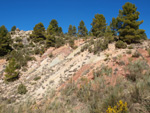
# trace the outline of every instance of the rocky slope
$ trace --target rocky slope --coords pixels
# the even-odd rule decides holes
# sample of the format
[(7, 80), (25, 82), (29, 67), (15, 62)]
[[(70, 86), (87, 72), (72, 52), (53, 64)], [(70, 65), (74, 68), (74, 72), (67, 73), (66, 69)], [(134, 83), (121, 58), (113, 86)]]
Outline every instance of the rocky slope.
[[(41, 57), (37, 55), (38, 56), (35, 56), (37, 60), (28, 63), (28, 68), (26, 72), (22, 72), (22, 74), (19, 79), (19, 80), (13, 82), (7, 83), (2, 79), (0, 81), (0, 94), (2, 99), (8, 99), (15, 102), (16, 104), (25, 101), (32, 101), (34, 100), (38, 102), (39, 101), (43, 99), (47, 96), (49, 92), (60, 89), (60, 87), (64, 85), (69, 79), (73, 78), (74, 81), (76, 81), (80, 78), (84, 76), (88, 78), (88, 79), (92, 79), (93, 77), (93, 70), (103, 65), (107, 65), (111, 67), (113, 69), (113, 73), (111, 78), (109, 78), (109, 82), (115, 85), (115, 81), (118, 75), (123, 75), (123, 66), (121, 66), (114, 61), (115, 58), (120, 56), (120, 61), (124, 61), (125, 65), (128, 63), (128, 58), (132, 56), (127, 54), (126, 53), (128, 49), (115, 49), (115, 47), (114, 43), (110, 44), (109, 45), (108, 49), (100, 53), (100, 55), (94, 55), (93, 53), (89, 53), (88, 51), (81, 52), (81, 47), (85, 44), (83, 40), (79, 40), (75, 43), (78, 44), (78, 48), (74, 50), (69, 47), (69, 45), (65, 45), (62, 47), (56, 49), (54, 48), (49, 48)], [(143, 42), (143, 45), (139, 46), (140, 45), (134, 45), (135, 50), (134, 48), (132, 51), (131, 49), (132, 53), (136, 50), (140, 51), (143, 55), (147, 56), (147, 54), (145, 50), (146, 47), (150, 47), (148, 42)], [(26, 86), (28, 91), (25, 95), (21, 95), (17, 93), (17, 88), (20, 83), (22, 83)], [(19, 37), (28, 38), (28, 37), (31, 32), (32, 31), (23, 32), (25, 31), (17, 31), (16, 35), (11, 36), (14, 37), (12, 38)], [(6, 63), (7, 62), (3, 59), (1, 60), (0, 61), (0, 72), (1, 76), (2, 76)], [(53, 53), (53, 57), (51, 59), (49, 56), (50, 53)], [(39, 80), (35, 80), (36, 76), (41, 78)]]

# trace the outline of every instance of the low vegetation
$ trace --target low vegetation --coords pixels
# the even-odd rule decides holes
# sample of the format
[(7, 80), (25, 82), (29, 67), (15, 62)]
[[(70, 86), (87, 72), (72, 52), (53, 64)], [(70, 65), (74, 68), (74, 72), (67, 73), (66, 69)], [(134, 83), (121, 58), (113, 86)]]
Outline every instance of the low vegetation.
[(127, 46), (127, 44), (122, 41), (117, 41), (115, 45), (116, 48), (120, 48), (125, 49)]
[(41, 78), (42, 77), (38, 76), (34, 78), (34, 81), (37, 81), (41, 79)]
[(108, 76), (111, 76), (112, 72), (112, 69), (107, 66), (103, 65), (101, 65), (101, 67), (96, 69), (96, 70), (93, 71), (94, 78), (102, 76), (106, 76), (104, 75)]
[(135, 51), (132, 56), (132, 57), (136, 57), (137, 58), (141, 56), (141, 54), (137, 51)]
[(13, 58), (9, 60), (9, 64), (7, 66), (5, 70), (6, 74), (5, 75), (5, 80), (8, 81), (13, 81), (19, 78), (19, 72), (17, 70), (17, 66), (16, 62), (14, 58)]
[(27, 90), (25, 85), (21, 83), (18, 87), (18, 93), (22, 95), (27, 93)]
[[(134, 49), (137, 47), (131, 46), (137, 43), (140, 44), (141, 40), (147, 39), (145, 32), (145, 30), (139, 28), (143, 21), (137, 21), (140, 13), (138, 12), (136, 6), (133, 4), (128, 2), (123, 5), (122, 10), (119, 10), (119, 14), (117, 18), (112, 18), (112, 22), (107, 26), (106, 20), (103, 14), (97, 14), (95, 15), (91, 24), (92, 26), (91, 31), (88, 31), (83, 20), (81, 20), (78, 27), (69, 25), (68, 32), (64, 34), (62, 29), (58, 23), (55, 19), (51, 20), (47, 29), (46, 30), (44, 26), (41, 22), (35, 25), (32, 33), (26, 40), (27, 44), (25, 44), (22, 37), (17, 37), (14, 39), (12, 39), (10, 34), (15, 34), (16, 30), (16, 26), (13, 26), (10, 33), (4, 26), (0, 26), (0, 57), (5, 58), (7, 62), (4, 75), (6, 84), (14, 85), (16, 89), (15, 91), (11, 92), (14, 95), (18, 94), (19, 96), (28, 95), (29, 90), (26, 90), (29, 88), (26, 83), (17, 84), (20, 79), (21, 75), (29, 69), (28, 67), (30, 63), (34, 62), (36, 60), (34, 56), (39, 60), (37, 61), (43, 61), (43, 59), (46, 55), (44, 54), (47, 49), (51, 48), (54, 50), (62, 46), (69, 47), (69, 51), (77, 48), (76, 40), (81, 39), (84, 41), (80, 46), (81, 50), (77, 52), (74, 56), (79, 55), (82, 51), (91, 55), (95, 53), (94, 58), (100, 55), (102, 51), (104, 54), (104, 62), (107, 64), (103, 64), (99, 67), (93, 70), (87, 69), (81, 72), (81, 76), (78, 80), (74, 80), (66, 77), (60, 79), (66, 79), (67, 83), (62, 85), (57, 92), (52, 92), (52, 88), (50, 92), (46, 95), (44, 99), (41, 99), (41, 104), (40, 105), (33, 101), (18, 103), (13, 104), (13, 99), (9, 98), (5, 98), (0, 96), (0, 113), (77, 113), (130, 113), (146, 113), (150, 112), (150, 69), (147, 60), (150, 57), (143, 58), (142, 54), (138, 52), (138, 48), (135, 52)], [(59, 70), (60, 68), (55, 67), (42, 73), (42, 75), (33, 76), (31, 85), (43, 82), (50, 76), (49, 72), (55, 73), (53, 69)], [(115, 43), (116, 51), (119, 51), (119, 49), (125, 49), (123, 54), (114, 57), (107, 53), (107, 49), (110, 43)], [(48, 60), (52, 60), (56, 56), (55, 52), (47, 53)], [(127, 63), (122, 59), (123, 55), (125, 56), (132, 56)], [(118, 66), (114, 69), (108, 65), (109, 61), (113, 61), (113, 65)], [(62, 61), (58, 63), (68, 63), (71, 58), (64, 58), (65, 62)], [(89, 80), (85, 76), (89, 74), (93, 74), (93, 78)], [(118, 67), (124, 72), (124, 76), (118, 74), (117, 71), (120, 71)], [(72, 77), (72, 73), (76, 71), (77, 70), (68, 71)], [(150, 49), (146, 49), (149, 56), (150, 56)], [(59, 60), (60, 59), (54, 59), (53, 64)], [(76, 61), (69, 67), (76, 65)], [(39, 69), (44, 69), (48, 64)], [(42, 79), (42, 76), (45, 73), (47, 74)], [(45, 85), (41, 87), (45, 89)], [(63, 57), (66, 57), (64, 52)], [(90, 62), (94, 61), (92, 58)], [(112, 77), (116, 80), (114, 82)], [(2, 92), (0, 88), (0, 95)], [(39, 65), (39, 62), (35, 62)], [(113, 81), (113, 84), (110, 83)], [(29, 63), (29, 61), (33, 61)], [(82, 65), (84, 65), (85, 61)]]

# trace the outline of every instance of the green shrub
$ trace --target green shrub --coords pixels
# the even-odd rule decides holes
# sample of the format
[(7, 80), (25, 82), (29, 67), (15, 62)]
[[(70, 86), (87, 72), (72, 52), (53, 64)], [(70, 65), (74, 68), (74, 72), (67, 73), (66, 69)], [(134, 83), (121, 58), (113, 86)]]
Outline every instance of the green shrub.
[(15, 41), (18, 42), (22, 42), (22, 41), (21, 37), (16, 37)]
[(9, 60), (9, 63), (6, 67), (5, 72), (6, 72), (5, 76), (5, 80), (8, 81), (12, 81), (18, 79), (19, 75), (19, 72), (15, 70), (17, 69), (16, 66), (16, 62), (14, 58), (13, 58)]
[(94, 44), (94, 49), (93, 50), (94, 54), (95, 54), (104, 50), (108, 48), (108, 41), (109, 40), (105, 39), (101, 40), (103, 39), (99, 39), (95, 41)]
[(55, 45), (56, 40), (55, 36), (48, 35), (46, 38), (46, 47), (54, 47)]
[(131, 97), (131, 101), (134, 103), (141, 103), (142, 98), (140, 93), (140, 89), (136, 84), (133, 88), (132, 86), (132, 89), (130, 93)]
[(56, 38), (56, 40), (55, 47), (58, 48), (64, 45), (65, 43), (65, 39), (64, 41), (63, 37), (60, 37)]
[(18, 43), (14, 43), (13, 46), (15, 49), (23, 48), (25, 46), (20, 42)]
[(127, 78), (133, 81), (136, 81), (138, 77), (139, 78), (142, 78), (143, 76), (143, 74), (144, 70), (148, 70), (149, 68), (149, 66), (146, 61), (142, 60), (137, 60), (134, 62), (130, 62), (126, 68), (124, 69), (130, 73), (128, 75), (127, 73)]
[(32, 57), (28, 55), (25, 55), (25, 58), (27, 62), (30, 61), (35, 60), (35, 57)]
[(112, 68), (107, 67), (109, 66), (101, 65), (101, 67), (96, 69), (96, 70), (93, 71), (94, 78), (96, 78), (100, 76), (105, 76), (103, 75), (110, 76), (112, 73)]
[(74, 48), (74, 41), (75, 40), (71, 39), (69, 41), (69, 46), (72, 48)]
[(17, 50), (13, 50), (10, 54), (7, 59), (10, 60), (8, 59), (14, 58), (16, 62), (17, 67), (16, 65), (17, 69), (20, 69), (22, 67), (27, 66), (27, 62), (33, 60), (35, 60), (35, 58), (30, 56), (30, 53), (29, 55), (30, 51), (26, 49), (21, 49), (19, 50), (15, 51)]
[(77, 87), (75, 83), (71, 81), (71, 82), (68, 83), (62, 91), (61, 94), (66, 96), (70, 96), (71, 95), (76, 91), (77, 91)]
[(42, 78), (39, 76), (37, 77), (35, 77), (34, 80), (36, 81)]
[(141, 56), (141, 54), (137, 51), (133, 53), (132, 57), (137, 57), (137, 58)]
[(128, 45), (124, 42), (119, 40), (119, 41), (116, 42), (115, 46), (116, 48), (120, 48), (125, 49), (127, 46)]
[(25, 86), (21, 83), (18, 87), (18, 93), (22, 95), (22, 94), (26, 94), (27, 92), (26, 86)]
[(133, 46), (129, 45), (131, 46), (128, 46), (128, 49), (133, 49)]
[(133, 51), (129, 50), (125, 52), (128, 54), (131, 54), (132, 52)]

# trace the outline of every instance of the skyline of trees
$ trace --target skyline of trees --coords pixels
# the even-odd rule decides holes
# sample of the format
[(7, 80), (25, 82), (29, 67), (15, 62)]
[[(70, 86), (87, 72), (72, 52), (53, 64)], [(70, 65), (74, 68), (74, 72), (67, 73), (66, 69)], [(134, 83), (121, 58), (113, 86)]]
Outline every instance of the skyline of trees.
[[(117, 30), (120, 30), (116, 27), (119, 27), (119, 23), (117, 18), (120, 16), (117, 17), (113, 17), (112, 19), (113, 20), (109, 22), (109, 25), (106, 22), (105, 16), (102, 14), (95, 14), (95, 18), (93, 18), (93, 22), (91, 23), (91, 27), (89, 31), (87, 28), (86, 29), (88, 33), (88, 35), (92, 36), (91, 35), (91, 34), (95, 36), (102, 36), (99, 34), (102, 34), (99, 32), (103, 31), (102, 35), (103, 36), (105, 32), (107, 26), (111, 26), (110, 27), (113, 33), (113, 36), (115, 36), (119, 35), (118, 32), (120, 33), (122, 33)], [(58, 24), (57, 20), (53, 19), (52, 19), (48, 27), (47, 28), (47, 33), (51, 35), (58, 34), (60, 35), (62, 33), (69, 33), (67, 32), (63, 32), (63, 31), (62, 27), (59, 26), (58, 28)], [(100, 21), (104, 21), (101, 23), (105, 23), (107, 25), (104, 25), (104, 29), (102, 30), (97, 30), (96, 29), (101, 29), (103, 28), (98, 28), (99, 26), (98, 27), (93, 29), (93, 27), (96, 21), (98, 21), (98, 17)], [(73, 27), (72, 25), (72, 31), (74, 27), (74, 32), (73, 36), (77, 36), (77, 33), (79, 36), (79, 31), (80, 33), (79, 29), (77, 29), (79, 26), (78, 27), (74, 25)], [(13, 26), (11, 29), (11, 31), (15, 31), (16, 30), (16, 26)], [(144, 36), (145, 38), (146, 34), (143, 30), (142, 36)], [(122, 10), (119, 10), (119, 15), (120, 15), (120, 11)], [(143, 21), (141, 21), (141, 23), (139, 25), (143, 23)], [(137, 21), (139, 17), (139, 15), (136, 15), (138, 16)], [(127, 2), (128, 3), (132, 4), (133, 3)], [(134, 4), (133, 4), (134, 6), (136, 5)], [(83, 26), (87, 27), (85, 25)], [(135, 8), (137, 9), (136, 6)], [(93, 31), (95, 30), (96, 30), (97, 31)], [(81, 21), (83, 21), (82, 19)], [(80, 22), (79, 23), (80, 25)], [(46, 28), (45, 29), (46, 31)]]
[[(139, 37), (147, 38), (145, 31), (146, 30), (139, 29), (139, 24), (140, 26), (143, 22), (143, 19), (142, 21), (138, 21), (140, 13), (137, 11), (137, 7), (133, 4), (129, 2), (128, 2), (124, 5), (122, 6), (122, 10), (119, 10), (119, 13), (117, 17), (113, 17), (112, 20), (109, 24), (109, 26), (106, 22), (105, 16), (102, 14), (97, 14), (95, 15), (91, 24), (92, 28), (88, 31), (83, 20), (82, 19), (79, 23), (79, 26), (77, 27), (70, 24), (68, 29), (68, 33), (67, 34), (71, 36), (77, 36), (82, 37), (87, 35), (92, 36), (100, 37), (103, 36), (107, 36), (111, 29), (112, 35), (115, 36), (119, 36), (119, 39), (125, 42), (129, 43), (134, 42), (138, 42), (139, 39), (143, 39), (141, 38)], [(39, 23), (35, 25), (34, 29), (33, 27), (33, 32), (31, 36), (31, 38), (34, 38), (37, 42), (41, 40), (45, 40), (46, 39), (46, 35), (50, 35), (61, 36), (59, 35), (64, 34), (63, 31), (62, 27), (59, 26), (57, 20), (53, 19), (50, 22), (48, 27), (47, 28), (47, 29), (45, 28), (42, 22)], [(11, 31), (15, 31), (16, 30), (16, 26), (13, 26), (11, 30)], [(107, 31), (106, 28), (109, 28)], [(107, 35), (104, 34), (107, 32)], [(111, 33), (109, 33), (110, 35)], [(7, 31), (8, 33), (8, 30)]]

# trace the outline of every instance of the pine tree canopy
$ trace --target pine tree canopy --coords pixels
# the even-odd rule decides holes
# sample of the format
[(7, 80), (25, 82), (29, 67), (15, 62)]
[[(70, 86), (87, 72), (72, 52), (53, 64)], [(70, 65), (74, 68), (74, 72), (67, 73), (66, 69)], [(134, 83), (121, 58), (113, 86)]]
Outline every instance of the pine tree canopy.
[(36, 42), (46, 39), (45, 34), (45, 28), (43, 24), (44, 23), (39, 22), (41, 23), (36, 24), (33, 30), (33, 32), (31, 36), (32, 39)]
[[(58, 26), (58, 22), (54, 19), (52, 20), (51, 20), (50, 24), (47, 29), (47, 33), (50, 35), (57, 35), (59, 32), (60, 28)], [(62, 31), (62, 28), (61, 29)]]
[(72, 36), (73, 34), (73, 29), (72, 25), (69, 25), (68, 31), (68, 35)]
[(92, 30), (93, 35), (98, 37), (99, 36), (103, 36), (104, 35), (106, 28), (106, 24), (107, 26), (105, 18), (103, 15), (104, 14), (96, 14), (94, 20), (93, 18), (93, 22), (90, 24), (92, 25), (92, 29), (91, 32)]
[(55, 36), (47, 35), (46, 42), (46, 47), (54, 47), (55, 46), (55, 42), (56, 42)]
[(79, 36), (82, 36), (80, 37), (88, 35), (88, 31), (85, 25), (83, 20), (82, 19), (78, 27), (78, 32)]
[(8, 32), (8, 31), (4, 25), (0, 27), (0, 56), (4, 56), (5, 55), (12, 50), (11, 46), (10, 45), (12, 42), (10, 35)]
[(5, 37), (7, 35), (8, 31), (4, 25), (3, 24), (0, 28), (0, 37)]
[(73, 32), (73, 36), (76, 36), (77, 32), (77, 30), (75, 26), (74, 25), (72, 30)]
[(117, 18), (118, 23), (118, 27), (119, 37), (122, 41), (129, 43), (134, 43), (139, 42), (140, 39), (146, 39), (143, 37), (145, 30), (141, 29), (139, 29), (139, 25), (143, 23), (143, 19), (142, 21), (137, 21), (139, 18), (139, 14), (140, 14), (137, 10), (136, 6), (134, 4), (127, 2), (126, 4), (122, 6), (123, 10), (119, 10), (119, 14)]
[(15, 31), (16, 30), (16, 26), (13, 26), (11, 29), (11, 31)]
[(77, 30), (75, 26), (69, 25), (68, 32), (69, 35), (72, 36), (76, 36), (77, 32)]
[(114, 41), (113, 34), (112, 30), (111, 30), (110, 26), (107, 26), (107, 28), (105, 32), (105, 36), (104, 34), (105, 38), (109, 41), (107, 42), (111, 42)]

